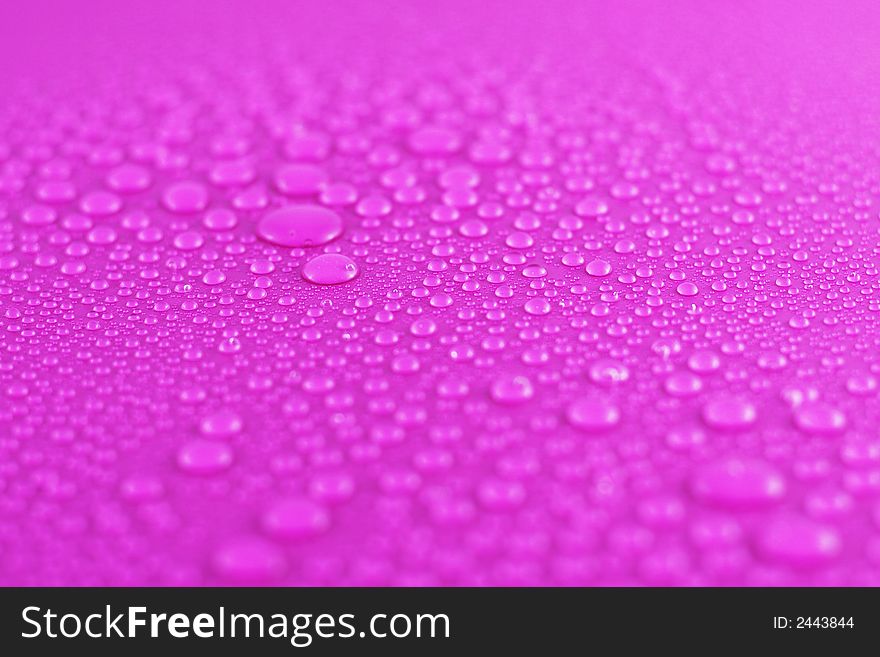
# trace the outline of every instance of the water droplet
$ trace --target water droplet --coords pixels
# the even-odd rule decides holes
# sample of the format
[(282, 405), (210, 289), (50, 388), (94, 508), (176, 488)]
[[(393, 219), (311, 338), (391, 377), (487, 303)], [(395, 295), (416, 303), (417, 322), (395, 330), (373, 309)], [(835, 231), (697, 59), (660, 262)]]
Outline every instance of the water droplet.
[(846, 427), (846, 416), (839, 410), (825, 403), (814, 401), (806, 401), (798, 406), (795, 410), (795, 422), (802, 431), (815, 434), (834, 434), (842, 432)]
[(764, 507), (781, 501), (786, 493), (785, 480), (779, 471), (763, 461), (752, 459), (727, 458), (704, 465), (695, 471), (691, 484), (694, 496), (704, 503), (714, 506), (737, 510)]
[(815, 567), (834, 560), (840, 555), (843, 545), (840, 535), (834, 528), (797, 516), (785, 515), (762, 524), (757, 537), (757, 546), (761, 554), (765, 559), (796, 568), (808, 568)]
[(496, 402), (504, 404), (516, 404), (521, 403), (530, 399), (534, 396), (534, 388), (532, 383), (526, 376), (520, 375), (508, 375), (498, 379), (492, 384), (491, 391), (491, 396)]
[(746, 400), (734, 398), (719, 398), (708, 402), (703, 408), (703, 418), (709, 426), (718, 429), (729, 429), (733, 430), (746, 428), (752, 425), (757, 419), (757, 412), (754, 406)]
[(171, 185), (165, 189), (162, 198), (164, 206), (172, 212), (185, 214), (197, 212), (206, 209), (208, 202), (208, 193), (206, 188), (203, 184), (192, 181), (182, 181)]
[(611, 266), (607, 261), (596, 259), (589, 262), (586, 266), (586, 272), (590, 275), (596, 277), (602, 277), (608, 275), (611, 271)]
[(222, 443), (204, 440), (193, 440), (183, 445), (178, 452), (177, 463), (181, 470), (189, 474), (204, 475), (210, 475), (222, 472), (230, 467), (233, 462), (233, 450), (227, 445)]
[(258, 225), (257, 230), (261, 238), (278, 245), (289, 247), (301, 247), (322, 245), (338, 237), (342, 232), (342, 220), (335, 212), (319, 206), (306, 205), (284, 206), (269, 212), (263, 216)]
[(303, 278), (312, 283), (323, 285), (331, 285), (345, 283), (356, 277), (358, 273), (358, 268), (354, 261), (346, 256), (339, 254), (322, 254), (310, 260), (304, 266), (302, 272)]
[(579, 430), (586, 432), (596, 432), (608, 430), (617, 425), (620, 419), (620, 411), (616, 406), (604, 400), (583, 399), (572, 402), (569, 406), (566, 413), (569, 423)]

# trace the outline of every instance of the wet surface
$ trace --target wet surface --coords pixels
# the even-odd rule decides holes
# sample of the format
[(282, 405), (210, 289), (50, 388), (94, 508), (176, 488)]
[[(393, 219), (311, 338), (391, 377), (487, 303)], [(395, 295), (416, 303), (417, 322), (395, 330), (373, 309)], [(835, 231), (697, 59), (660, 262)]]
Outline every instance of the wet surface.
[(878, 584), (880, 572), (880, 359), (880, 214), (878, 9), (867, 3), (705, 2), (637, 3), (279, 3), (48, 3), (1, 10), (4, 101), (0, 110), (0, 583), (11, 584), (595, 585)]

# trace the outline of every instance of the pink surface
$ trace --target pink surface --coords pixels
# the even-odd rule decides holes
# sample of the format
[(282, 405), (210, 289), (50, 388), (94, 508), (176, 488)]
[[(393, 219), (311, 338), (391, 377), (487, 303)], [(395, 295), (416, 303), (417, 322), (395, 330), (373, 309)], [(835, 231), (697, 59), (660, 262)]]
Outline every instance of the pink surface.
[(878, 434), (880, 197), (880, 9), (871, 2), (42, 2), (3, 3), (0, 15), (0, 582), (7, 584), (699, 585), (876, 584), (880, 582), (880, 438)]

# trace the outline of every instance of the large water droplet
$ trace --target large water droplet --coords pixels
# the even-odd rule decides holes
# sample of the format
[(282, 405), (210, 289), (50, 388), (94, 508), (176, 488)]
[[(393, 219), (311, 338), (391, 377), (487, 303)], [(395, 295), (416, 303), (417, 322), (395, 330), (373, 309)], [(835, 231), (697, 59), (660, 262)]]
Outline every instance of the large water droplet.
[(275, 244), (288, 247), (302, 247), (322, 245), (338, 237), (342, 232), (343, 224), (338, 214), (324, 207), (309, 205), (295, 205), (280, 208), (269, 212), (263, 216), (258, 225), (257, 232), (264, 239)]

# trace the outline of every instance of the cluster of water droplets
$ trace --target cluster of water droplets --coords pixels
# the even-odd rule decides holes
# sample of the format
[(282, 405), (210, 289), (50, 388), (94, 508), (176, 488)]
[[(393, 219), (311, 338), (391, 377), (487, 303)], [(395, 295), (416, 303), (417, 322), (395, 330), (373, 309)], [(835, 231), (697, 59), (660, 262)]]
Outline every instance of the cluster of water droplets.
[[(284, 18), (307, 43), (307, 56), (293, 58), (274, 25), (278, 2), (255, 25), (259, 46), (239, 58), (232, 46), (236, 15), (204, 51), (168, 53), (165, 61), (61, 96), (25, 84), (0, 117), (0, 582), (36, 584), (710, 584), (877, 583), (880, 572), (880, 439), (878, 432), (878, 155), (840, 127), (839, 107), (822, 95), (805, 111), (795, 84), (789, 107), (778, 104), (778, 79), (749, 60), (739, 65), (707, 47), (706, 57), (728, 75), (706, 73), (686, 50), (618, 51), (614, 30), (592, 32), (599, 54), (526, 3), (511, 10), (514, 27), (476, 21), (485, 42), (457, 42), (464, 4), (439, 15), (424, 50), (394, 45), (428, 9), (402, 10), (401, 25), (359, 23), (382, 9), (320, 8)], [(311, 23), (347, 28), (358, 57), (302, 27)], [(533, 28), (538, 36), (520, 56), (504, 30)], [(635, 24), (631, 44), (652, 43), (650, 21)], [(588, 32), (590, 24), (568, 3), (558, 11)], [(687, 29), (661, 15), (664, 36)], [(708, 10), (697, 26), (713, 28), (718, 10)], [(730, 38), (754, 33), (737, 23)]]

